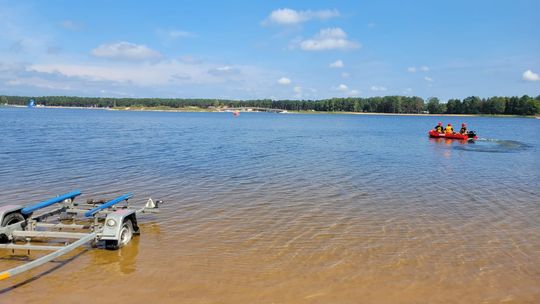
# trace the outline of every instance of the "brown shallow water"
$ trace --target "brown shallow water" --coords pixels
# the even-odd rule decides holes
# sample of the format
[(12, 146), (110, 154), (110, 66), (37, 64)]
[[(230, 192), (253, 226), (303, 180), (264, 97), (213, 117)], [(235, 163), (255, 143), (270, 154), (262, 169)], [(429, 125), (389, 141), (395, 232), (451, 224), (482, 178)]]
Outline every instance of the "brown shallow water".
[[(40, 268), (0, 283), (0, 303), (397, 303), (540, 303), (540, 209), (538, 205), (538, 158), (535, 149), (510, 153), (477, 153), (427, 140), (423, 132), (414, 146), (394, 139), (391, 144), (374, 138), (356, 143), (356, 136), (348, 137), (344, 130), (366, 127), (340, 118), (287, 118), (284, 129), (268, 130), (262, 126), (281, 116), (256, 116), (249, 126), (233, 126), (237, 132), (232, 137), (218, 127), (219, 141), (187, 139), (182, 137), (195, 131), (175, 133), (198, 124), (216, 124), (214, 116), (200, 115), (194, 123), (184, 122), (148, 131), (124, 129), (121, 134), (148, 132), (160, 135), (142, 144), (139, 135), (119, 140), (134, 143), (126, 153), (110, 155), (100, 145), (115, 149), (117, 138), (100, 143), (88, 133), (82, 137), (94, 151), (91, 160), (84, 160), (85, 170), (78, 169), (82, 151), (67, 145), (38, 161), (18, 155), (4, 161), (0, 171), (3, 202), (24, 201), (33, 202), (80, 187), (85, 192), (80, 201), (93, 196), (108, 197), (129, 191), (136, 191), (135, 205), (141, 205), (148, 196), (165, 200), (161, 214), (141, 219), (141, 234), (122, 250), (108, 251), (87, 247)], [(294, 131), (296, 119), (316, 119), (299, 122), (303, 126), (319, 125), (321, 119), (333, 120), (326, 128), (340, 131), (302, 130), (311, 134), (304, 138)], [(0, 252), (0, 268), (5, 269), (21, 264), (27, 257), (25, 253)], [(4, 153), (32, 151), (32, 143), (20, 144)], [(422, 118), (412, 118), (419, 128), (424, 129)], [(409, 148), (418, 158), (403, 157)], [(111, 115), (156, 115), (140, 113), (115, 113)], [(147, 153), (166, 153), (160, 159)], [(514, 166), (495, 166), (510, 161)], [(158, 118), (167, 119), (169, 113), (163, 113)], [(115, 158), (109, 163), (101, 158)], [(99, 129), (100, 121), (91, 124)]]
[[(540, 295), (539, 285), (540, 263), (538, 229), (517, 220), (527, 215), (507, 213), (503, 217), (465, 222), (458, 217), (450, 218), (427, 214), (408, 214), (372, 207), (367, 202), (363, 210), (335, 210), (330, 205), (298, 202), (279, 208), (261, 201), (249, 208), (202, 208), (184, 203), (175, 216), (154, 216), (142, 225), (142, 235), (120, 251), (108, 251), (90, 248), (60, 260), (67, 263), (54, 263), (0, 284), (2, 290), (1, 301), (33, 303), (54, 302), (125, 302), (146, 303), (157, 299), (161, 302), (180, 303), (493, 303), (499, 302), (535, 303)], [(20, 263), (12, 260), (2, 260), (3, 267)]]

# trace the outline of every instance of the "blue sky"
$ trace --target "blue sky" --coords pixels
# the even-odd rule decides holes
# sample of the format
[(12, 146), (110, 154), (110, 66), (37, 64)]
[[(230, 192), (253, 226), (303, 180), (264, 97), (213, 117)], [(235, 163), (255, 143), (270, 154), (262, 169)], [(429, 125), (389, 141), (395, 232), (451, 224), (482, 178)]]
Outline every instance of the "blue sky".
[(540, 1), (263, 1), (41, 1), (0, 1), (0, 95), (61, 95), (131, 97), (217, 98), (242, 99), (262, 98), (283, 99), (320, 99), (328, 97), (402, 95), (427, 97), (436, 96), (444, 100), (475, 95), (480, 96), (540, 94)]

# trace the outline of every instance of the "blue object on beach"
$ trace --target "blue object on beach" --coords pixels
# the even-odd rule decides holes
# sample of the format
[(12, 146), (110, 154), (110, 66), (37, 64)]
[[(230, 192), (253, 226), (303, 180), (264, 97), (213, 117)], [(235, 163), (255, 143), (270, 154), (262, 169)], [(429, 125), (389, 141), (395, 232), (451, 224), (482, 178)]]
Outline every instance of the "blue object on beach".
[(30, 99), (28, 102), (27, 106), (30, 108), (34, 107), (35, 105), (35, 101), (34, 99)]
[(92, 209), (88, 211), (84, 214), (87, 218), (92, 216), (97, 212), (112, 206), (120, 202), (128, 199), (133, 196), (133, 193), (129, 193), (124, 195), (123, 195), (111, 200)]
[(81, 194), (80, 190), (77, 190), (70, 192), (51, 199), (37, 203), (33, 205), (26, 207), (21, 210), (22, 214), (26, 215), (30, 214), (39, 209), (52, 205), (56, 203), (61, 202), (67, 199), (72, 199), (80, 195), (82, 195)]

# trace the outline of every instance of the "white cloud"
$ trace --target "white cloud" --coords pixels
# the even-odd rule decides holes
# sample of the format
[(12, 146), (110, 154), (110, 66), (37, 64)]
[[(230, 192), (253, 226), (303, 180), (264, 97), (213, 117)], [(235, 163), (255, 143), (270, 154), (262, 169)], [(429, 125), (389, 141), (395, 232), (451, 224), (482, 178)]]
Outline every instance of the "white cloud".
[(361, 92), (357, 90), (352, 90), (348, 92), (348, 95), (352, 97), (358, 96)]
[(350, 76), (350, 74), (346, 72), (342, 72), (344, 73), (341, 73), (341, 77), (344, 78), (349, 78)]
[(285, 77), (280, 77), (282, 78), (279, 78), (277, 82), (279, 83), (277, 84), (283, 85), (287, 85), (291, 84), (291, 80), (290, 79)]
[[(275, 86), (271, 86), (281, 77), (286, 75), (269, 67), (264, 68), (252, 65), (244, 65), (231, 62), (223, 62), (181, 57), (169, 58), (163, 56), (157, 60), (108, 60), (90, 55), (90, 49), (86, 55), (63, 52), (55, 55), (46, 54), (47, 45), (41, 45), (41, 54), (32, 52), (25, 44), (25, 54), (10, 54), (4, 49), (5, 56), (0, 56), (0, 95), (66, 95), (64, 94), (87, 96), (118, 96), (123, 93), (141, 97), (149, 96), (170, 98), (175, 97), (189, 97), (196, 98), (203, 97), (220, 98), (224, 97), (252, 99), (265, 98), (275, 93)], [(292, 87), (287, 96), (285, 90), (280, 92), (282, 98), (292, 95)], [(0, 29), (5, 20), (0, 19)], [(0, 30), (0, 40), (5, 33)], [(60, 29), (58, 23), (53, 25)], [(100, 93), (104, 89), (107, 93)]]
[(340, 84), (337, 88), (337, 90), (341, 91), (343, 92), (348, 91), (348, 86), (344, 84)]
[(540, 79), (540, 75), (530, 70), (528, 70), (524, 72), (522, 76), (523, 80), (530, 81), (539, 81)]
[(26, 71), (54, 74), (60, 74), (68, 77), (77, 78), (87, 81), (106, 81), (120, 83), (131, 83), (135, 85), (144, 85), (142, 86), (158, 85), (167, 82), (171, 73), (165, 73), (164, 67), (156, 65), (132, 66), (93, 65), (71, 64), (36, 64), (28, 66)]
[(174, 39), (188, 37), (193, 37), (197, 35), (187, 31), (177, 30), (171, 30), (167, 32), (167, 34), (170, 38)]
[(355, 89), (351, 89), (346, 85), (344, 84), (340, 84), (336, 87), (332, 87), (331, 89), (335, 91), (338, 91), (342, 93), (347, 96), (358, 96), (360, 93), (360, 91)]
[(75, 31), (80, 30), (82, 27), (82, 25), (72, 20), (65, 20), (60, 23), (60, 24), (63, 28), (68, 30)]
[(334, 62), (329, 64), (329, 67), (332, 68), (343, 68), (344, 66), (343, 62), (342, 60), (338, 60)]
[(408, 94), (412, 93), (412, 88), (406, 88), (403, 92), (405, 93), (403, 94)]
[(362, 46), (358, 43), (347, 39), (347, 34), (340, 28), (327, 28), (323, 29), (311, 39), (304, 40), (300, 42), (300, 49), (308, 51), (317, 51), (338, 49), (339, 50), (346, 50), (359, 48)]
[(237, 75), (241, 73), (240, 69), (229, 66), (220, 66), (218, 67), (210, 68), (208, 71), (208, 73), (213, 75), (216, 76), (226, 76)]
[(161, 54), (156, 51), (151, 49), (144, 45), (139, 45), (127, 42), (119, 42), (117, 43), (103, 44), (92, 50), (91, 54), (97, 57), (107, 58), (112, 59), (127, 60), (131, 60), (135, 61), (153, 59), (160, 58)]
[(371, 90), (374, 91), (387, 91), (387, 88), (383, 86), (371, 86)]
[(417, 68), (418, 67), (412, 66), (407, 68), (407, 71), (413, 73), (417, 72), (419, 70), (423, 72), (427, 72), (431, 70), (430, 69), (429, 67), (424, 65), (425, 66), (421, 66)]
[(425, 79), (425, 80), (429, 82), (434, 82), (434, 80), (430, 77), (427, 76), (423, 78)]
[(263, 24), (268, 24), (270, 23), (286, 25), (298, 24), (304, 22), (315, 19), (324, 20), (336, 17), (340, 15), (339, 11), (335, 9), (333, 10), (320, 10), (314, 11), (310, 10), (302, 11), (297, 11), (293, 9), (285, 8), (281, 9), (278, 9), (271, 12), (268, 18), (263, 21)]
[[(121, 96), (125, 94), (141, 97), (149, 96), (169, 98), (181, 97), (192, 98), (226, 98), (257, 99), (266, 98), (276, 91), (269, 84), (274, 83), (281, 76), (274, 71), (247, 65), (226, 65), (209, 62), (203, 62), (196, 64), (184, 62), (178, 59), (166, 59), (161, 61), (79, 63), (81, 62), (21, 64), (7, 66), (0, 61), (0, 89), (15, 95), (24, 95), (24, 93), (32, 95), (61, 95), (66, 94), (88, 96)], [(9, 86), (5, 83), (12, 80)], [(281, 98), (291, 97), (282, 95)], [(284, 90), (280, 94), (287, 94)]]
[(104, 82), (146, 87), (175, 85), (176, 84), (210, 84), (223, 83), (233, 80), (243, 80), (246, 82), (255, 82), (257, 78), (261, 78), (261, 72), (250, 67), (244, 66), (237, 66), (235, 67), (212, 64), (195, 64), (183, 62), (179, 60), (165, 60), (153, 64), (149, 62), (145, 62), (127, 65), (125, 64), (97, 64), (93, 65), (81, 64), (35, 64), (31, 65), (26, 68), (26, 72), (37, 72), (52, 75), (60, 75), (88, 82)]

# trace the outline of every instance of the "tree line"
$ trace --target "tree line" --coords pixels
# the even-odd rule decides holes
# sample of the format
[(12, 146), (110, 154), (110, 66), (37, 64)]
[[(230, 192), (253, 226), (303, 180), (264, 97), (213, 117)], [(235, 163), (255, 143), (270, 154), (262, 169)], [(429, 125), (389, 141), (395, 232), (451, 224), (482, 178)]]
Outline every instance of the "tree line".
[(442, 114), (484, 114), (531, 115), (540, 114), (540, 95), (535, 98), (527, 95), (520, 96), (482, 98), (474, 96), (468, 97), (462, 100), (458, 99), (451, 99), (444, 103), (434, 96), (425, 100), (420, 97), (398, 96), (392, 96), (361, 98), (357, 97), (324, 99), (320, 100), (272, 100), (268, 99), (250, 100), (204, 99), (164, 98), (119, 98), (97, 97), (49, 96), (34, 97), (24, 96), (0, 96), (0, 104), (26, 105), (29, 99), (34, 99), (37, 105), (75, 107), (96, 107), (100, 108), (123, 107), (161, 107), (182, 108), (195, 106), (200, 108), (243, 107), (255, 107), (281, 109), (291, 111), (357, 112), (384, 113), (419, 113)]

